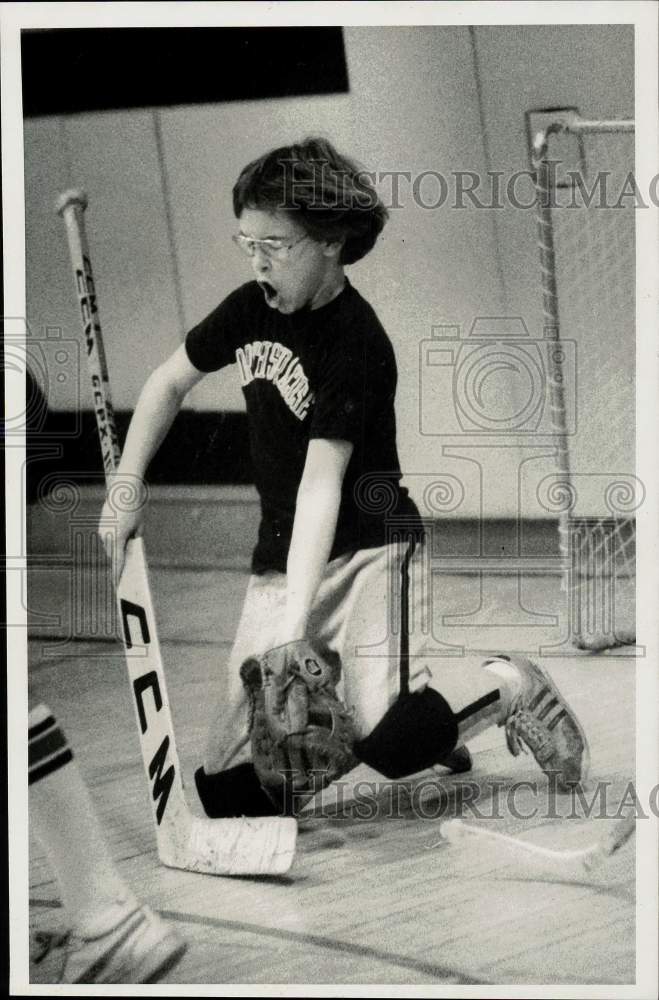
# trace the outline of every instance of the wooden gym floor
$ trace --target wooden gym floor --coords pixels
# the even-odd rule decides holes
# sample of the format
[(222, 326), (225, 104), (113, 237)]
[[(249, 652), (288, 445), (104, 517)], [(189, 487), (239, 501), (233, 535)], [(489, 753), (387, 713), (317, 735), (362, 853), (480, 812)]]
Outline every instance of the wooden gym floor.
[[(166, 869), (158, 864), (147, 793), (121, 648), (107, 641), (65, 640), (73, 629), (66, 576), (34, 565), (30, 573), (31, 669), (40, 694), (63, 723), (106, 829), (114, 859), (137, 893), (177, 925), (190, 944), (186, 956), (165, 981), (170, 984), (327, 984), (444, 986), (452, 984), (633, 984), (635, 973), (635, 860), (633, 839), (597, 874), (549, 871), (536, 861), (519, 864), (495, 843), (438, 844), (440, 820), (461, 813), (468, 821), (548, 847), (571, 849), (587, 846), (610, 828), (611, 820), (570, 817), (571, 796), (547, 800), (545, 781), (530, 756), (511, 757), (501, 730), (490, 730), (473, 742), (474, 770), (463, 777), (429, 772), (399, 786), (381, 781), (375, 801), (352, 798), (356, 781), (379, 779), (364, 767), (353, 773), (341, 803), (326, 797), (325, 806), (301, 821), (297, 856), (291, 871), (284, 878), (218, 878)], [(215, 671), (222, 668), (237, 618), (247, 574), (235, 571), (192, 572), (169, 569), (151, 573), (154, 596), (182, 766), (192, 808), (199, 811), (192, 775), (200, 760)], [(607, 782), (607, 800), (613, 812), (634, 774), (634, 658), (629, 656), (556, 655), (542, 658), (582, 721), (591, 743), (591, 776), (586, 792), (590, 800), (597, 781)], [(516, 580), (503, 577), (484, 590), (496, 595), (497, 607), (481, 602), (495, 631), (482, 625), (464, 632), (463, 640), (470, 649), (520, 648), (520, 625), (506, 626), (505, 610), (515, 601)], [(64, 928), (57, 884), (38, 842), (30, 842), (30, 920), (32, 929)], [(474, 606), (473, 580), (460, 576), (441, 578), (448, 611)], [(558, 600), (556, 577), (538, 577), (528, 585), (547, 610)], [(39, 983), (40, 967), (31, 965), (31, 982)], [(477, 815), (469, 805), (478, 782)]]

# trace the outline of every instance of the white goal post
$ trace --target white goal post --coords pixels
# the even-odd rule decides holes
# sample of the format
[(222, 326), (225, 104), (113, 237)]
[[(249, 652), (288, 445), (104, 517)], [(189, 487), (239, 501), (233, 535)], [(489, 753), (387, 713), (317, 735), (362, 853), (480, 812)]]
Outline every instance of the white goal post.
[[(642, 487), (634, 474), (635, 442), (635, 327), (634, 122), (630, 120), (583, 120), (576, 112), (560, 115), (532, 137), (543, 314), (544, 337), (550, 341), (548, 383), (552, 427), (555, 436), (560, 554), (564, 589), (568, 596), (572, 640), (577, 647), (598, 650), (635, 643), (635, 511), (642, 501)], [(567, 339), (576, 344), (577, 370), (568, 384), (564, 348)], [(555, 157), (567, 151), (572, 171)], [(578, 415), (574, 426), (567, 419), (573, 408)]]

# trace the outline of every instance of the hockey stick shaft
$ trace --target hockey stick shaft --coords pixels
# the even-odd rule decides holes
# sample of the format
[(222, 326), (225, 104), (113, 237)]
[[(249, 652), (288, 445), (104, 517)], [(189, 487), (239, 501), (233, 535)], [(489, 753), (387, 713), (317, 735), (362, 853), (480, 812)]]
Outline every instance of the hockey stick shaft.
[(485, 827), (478, 827), (465, 823), (459, 819), (444, 821), (440, 826), (440, 832), (445, 839), (453, 843), (459, 843), (467, 839), (493, 842), (510, 851), (520, 860), (526, 857), (531, 857), (563, 866), (576, 863), (589, 870), (598, 866), (618, 850), (630, 839), (635, 829), (635, 815), (631, 814), (617, 821), (604, 837), (596, 842), (584, 848), (572, 850), (546, 848), (523, 839), (503, 834)]
[[(192, 816), (186, 800), (151, 595), (143, 539), (134, 537), (127, 544), (123, 570), (116, 589), (121, 632), (137, 721), (143, 763), (149, 785), (159, 856), (162, 862), (173, 867), (215, 874), (278, 874), (288, 870), (294, 856), (297, 825), (291, 818), (205, 820)], [(95, 286), (84, 221), (87, 198), (82, 191), (67, 191), (58, 199), (57, 210), (65, 221), (106, 480), (119, 466), (120, 451), (112, 402)], [(119, 481), (114, 495), (117, 507), (139, 498), (140, 490)]]

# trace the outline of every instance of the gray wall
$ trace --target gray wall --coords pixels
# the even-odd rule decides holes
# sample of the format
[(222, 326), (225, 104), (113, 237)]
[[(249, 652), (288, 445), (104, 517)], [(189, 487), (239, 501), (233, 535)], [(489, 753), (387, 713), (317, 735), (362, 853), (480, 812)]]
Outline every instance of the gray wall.
[[(344, 29), (351, 93), (344, 95), (29, 120), (25, 127), (28, 318), (34, 337), (42, 338), (46, 327), (61, 327), (65, 339), (78, 334), (63, 227), (51, 210), (57, 194), (68, 186), (83, 186), (91, 197), (87, 220), (116, 407), (131, 409), (147, 374), (175, 348), (187, 330), (250, 273), (229, 241), (236, 228), (230, 201), (231, 187), (242, 165), (266, 149), (311, 133), (323, 133), (370, 169), (438, 172), (502, 170), (509, 174), (529, 166), (523, 111), (539, 106), (577, 105), (586, 116), (633, 116), (633, 29), (607, 26), (510, 28), (354, 27)], [(412, 492), (420, 500), (433, 476), (441, 472), (462, 481), (464, 497), (447, 506), (457, 515), (516, 513), (519, 478), (525, 514), (546, 514), (535, 498), (536, 481), (554, 468), (550, 459), (521, 463), (532, 454), (509, 439), (488, 439), (496, 448), (465, 451), (461, 436), (442, 437), (449, 390), (425, 362), (432, 326), (455, 325), (468, 331), (475, 317), (523, 316), (533, 337), (541, 335), (542, 320), (533, 213), (506, 206), (503, 210), (424, 208), (414, 202), (408, 185), (402, 182), (400, 202), (373, 253), (349, 271), (351, 279), (375, 306), (394, 343), (399, 363), (399, 447)], [(610, 323), (588, 346), (588, 371), (599, 372), (615, 350), (625, 364), (622, 425), (633, 427), (633, 341)], [(187, 406), (204, 409), (243, 409), (242, 397), (231, 371), (208, 377), (189, 397)], [(584, 435), (580, 462), (607, 444), (608, 472), (633, 468), (633, 445), (629, 436), (612, 450), (611, 420)], [(79, 402), (69, 383), (50, 385), (51, 406), (70, 409)], [(599, 382), (586, 379), (579, 404), (584, 412), (602, 410)], [(436, 190), (430, 177), (421, 192), (432, 203)], [(443, 445), (457, 446), (460, 456), (445, 454)], [(498, 385), (505, 409), (506, 380)], [(391, 183), (384, 181), (380, 191), (386, 197)]]

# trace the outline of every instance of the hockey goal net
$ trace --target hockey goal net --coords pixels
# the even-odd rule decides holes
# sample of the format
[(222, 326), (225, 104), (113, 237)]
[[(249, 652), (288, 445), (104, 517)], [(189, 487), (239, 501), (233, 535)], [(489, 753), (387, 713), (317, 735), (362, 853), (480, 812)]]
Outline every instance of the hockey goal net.
[[(642, 487), (635, 473), (635, 242), (634, 123), (630, 121), (585, 121), (575, 114), (554, 122), (533, 137), (544, 336), (554, 342), (550, 355), (549, 389), (552, 424), (556, 445), (557, 484), (563, 497), (559, 512), (559, 537), (564, 590), (568, 597), (571, 634), (575, 646), (597, 650), (635, 643), (635, 511), (642, 501)], [(573, 342), (576, 360), (574, 375), (566, 370), (564, 347), (568, 340)]]

